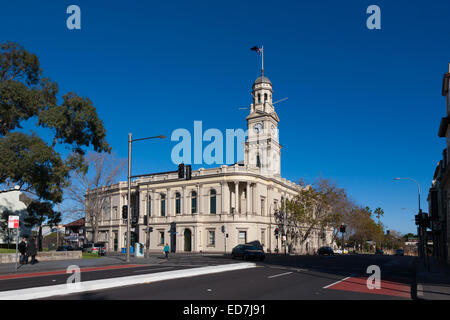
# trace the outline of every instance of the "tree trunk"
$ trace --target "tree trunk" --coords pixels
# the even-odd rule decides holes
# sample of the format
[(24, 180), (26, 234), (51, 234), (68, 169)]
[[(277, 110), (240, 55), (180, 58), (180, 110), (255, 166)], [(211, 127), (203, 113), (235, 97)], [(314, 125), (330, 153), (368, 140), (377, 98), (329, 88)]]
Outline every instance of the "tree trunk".
[(38, 241), (38, 251), (40, 251), (41, 253), (42, 249), (42, 225), (39, 225)]

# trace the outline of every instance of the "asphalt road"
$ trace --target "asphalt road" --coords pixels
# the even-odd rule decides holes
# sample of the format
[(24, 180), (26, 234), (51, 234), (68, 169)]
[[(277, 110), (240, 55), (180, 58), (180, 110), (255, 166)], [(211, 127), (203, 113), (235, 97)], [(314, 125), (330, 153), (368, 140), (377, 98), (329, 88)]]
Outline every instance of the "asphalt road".
[[(257, 300), (338, 299), (368, 299), (372, 300), (397, 299), (411, 299), (414, 295), (414, 281), (416, 258), (412, 257), (379, 256), (371, 255), (346, 255), (342, 256), (270, 256), (263, 262), (257, 262), (256, 268), (151, 283), (78, 294), (54, 297), (48, 299), (103, 300), (117, 299), (130, 300), (235, 300), (246, 299)], [(366, 273), (368, 266), (379, 266), (381, 274), (381, 289), (368, 289), (367, 284), (367, 278), (370, 274)], [(163, 265), (172, 268), (159, 271), (166, 271), (189, 267), (202, 266), (204, 261), (196, 256), (188, 258), (183, 265), (179, 262), (173, 261)], [(157, 272), (162, 265), (130, 270), (121, 270), (117, 273), (125, 272), (130, 275), (135, 271), (144, 273)], [(115, 272), (108, 272), (96, 271), (91, 276), (83, 275), (84, 281), (98, 277), (109, 277)], [(211, 265), (214, 260), (218, 265), (235, 261), (222, 257), (212, 258), (208, 260)]]

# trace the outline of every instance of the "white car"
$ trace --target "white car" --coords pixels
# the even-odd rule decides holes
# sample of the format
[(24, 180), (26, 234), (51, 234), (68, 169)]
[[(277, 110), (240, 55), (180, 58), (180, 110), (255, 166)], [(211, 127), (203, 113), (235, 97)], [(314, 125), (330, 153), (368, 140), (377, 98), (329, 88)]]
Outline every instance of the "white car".
[(346, 249), (345, 248), (343, 253), (342, 249), (338, 248), (339, 249), (335, 249), (334, 252), (336, 254), (341, 254), (345, 253), (343, 254), (348, 254), (348, 250)]

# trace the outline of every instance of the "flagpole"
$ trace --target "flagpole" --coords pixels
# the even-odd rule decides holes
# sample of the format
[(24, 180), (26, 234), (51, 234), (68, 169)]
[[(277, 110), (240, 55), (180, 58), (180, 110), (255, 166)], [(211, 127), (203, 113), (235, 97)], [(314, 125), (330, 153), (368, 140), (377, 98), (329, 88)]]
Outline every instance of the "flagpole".
[(264, 60), (263, 45), (261, 50), (262, 58), (262, 77), (264, 74)]

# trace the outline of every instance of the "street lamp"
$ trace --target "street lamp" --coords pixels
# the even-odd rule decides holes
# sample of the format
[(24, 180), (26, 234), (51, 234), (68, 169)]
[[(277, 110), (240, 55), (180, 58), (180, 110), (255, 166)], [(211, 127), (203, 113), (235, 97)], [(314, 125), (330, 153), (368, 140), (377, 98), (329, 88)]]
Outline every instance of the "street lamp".
[(128, 138), (128, 199), (127, 204), (128, 208), (127, 225), (127, 235), (126, 262), (129, 263), (130, 261), (130, 224), (131, 208), (130, 203), (131, 205), (131, 164), (132, 146), (132, 142), (144, 140), (154, 139), (161, 138), (166, 138), (166, 136), (162, 135), (144, 138), (134, 139), (133, 141), (132, 137), (132, 133), (129, 133)]
[[(418, 233), (422, 243), (421, 246), (422, 256), (424, 256), (424, 264), (429, 268), (429, 264), (427, 265), (427, 261), (428, 257), (427, 250), (425, 240), (424, 231), (426, 231), (426, 227), (425, 229), (421, 226), (419, 224), (418, 229)], [(418, 201), (419, 211), (419, 215), (421, 215), (420, 198), (420, 187), (419, 183), (415, 180), (411, 178), (407, 177), (403, 178), (397, 178), (399, 177), (393, 179), (396, 180), (410, 180), (416, 183), (418, 190)]]
[(411, 178), (405, 177), (407, 178), (400, 178), (396, 177), (398, 178), (394, 178), (394, 180), (410, 180), (416, 183), (417, 184), (418, 192), (418, 200), (419, 212), (421, 211), (420, 204), (420, 187), (419, 183), (415, 180)]

